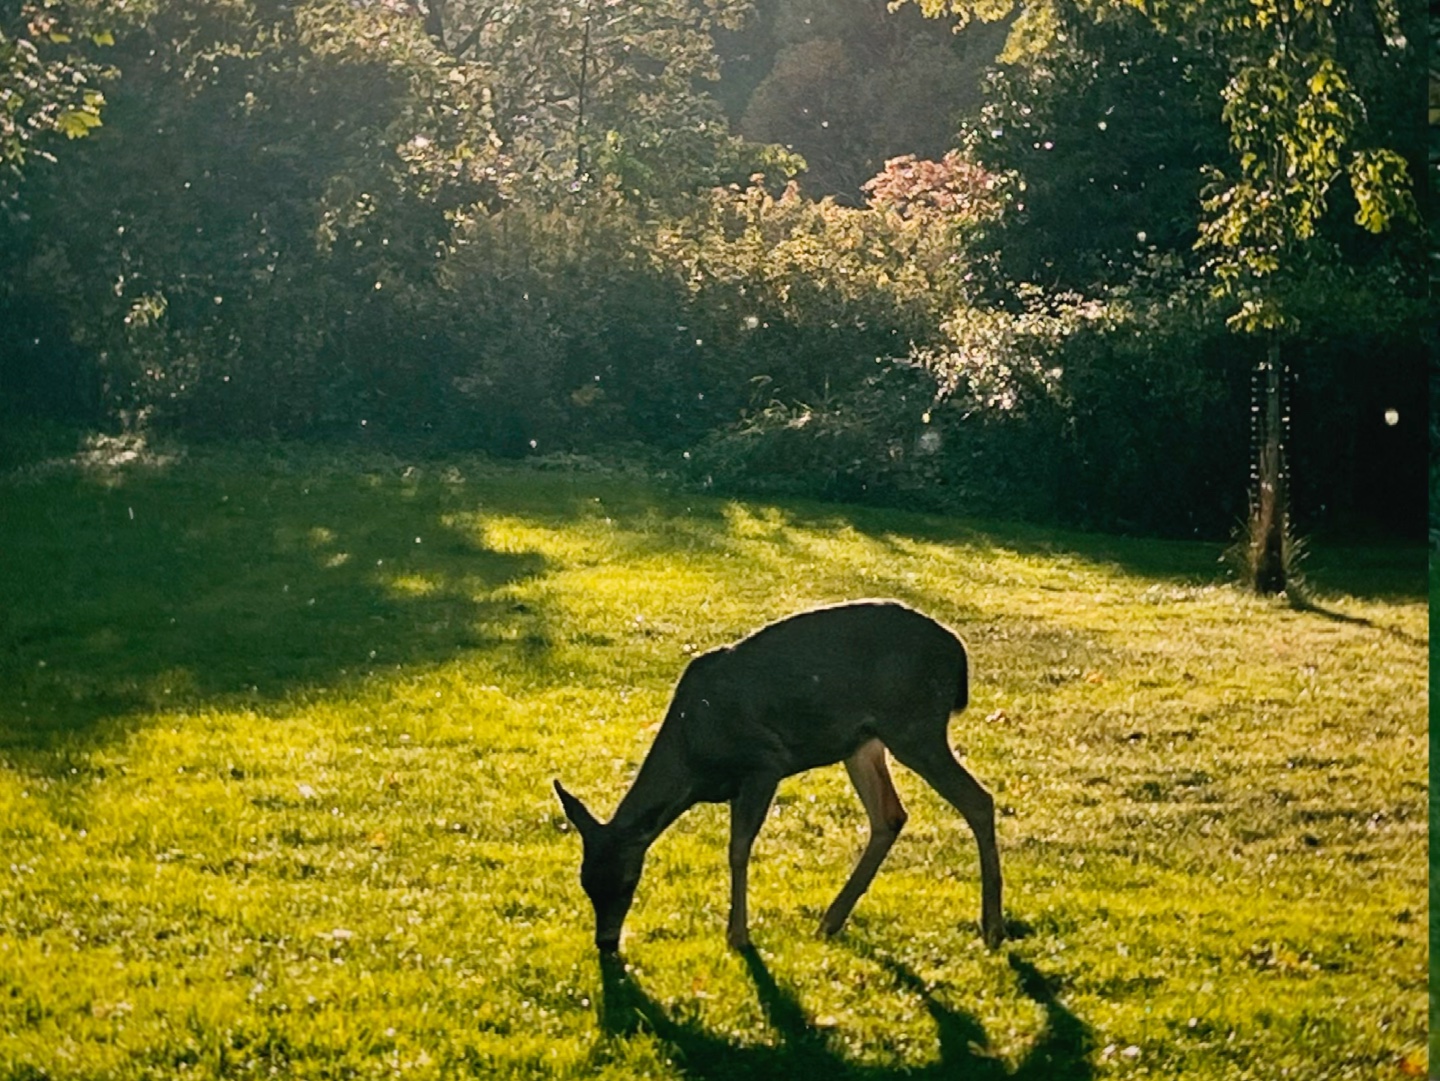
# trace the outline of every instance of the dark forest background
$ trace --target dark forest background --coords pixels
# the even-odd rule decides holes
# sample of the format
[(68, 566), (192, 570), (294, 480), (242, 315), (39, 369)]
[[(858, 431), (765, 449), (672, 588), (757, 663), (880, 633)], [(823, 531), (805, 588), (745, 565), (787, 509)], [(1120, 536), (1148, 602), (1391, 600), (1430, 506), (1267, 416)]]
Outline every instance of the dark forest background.
[[(1416, 4), (1182, 4), (1152, 17), (1124, 3), (887, 5), (881, 0), (649, 0), (631, 3), (498, 0), (157, 0), (66, 5), (4, 2), (0, 17), (0, 451), (12, 464), (88, 429), (180, 439), (358, 441), (411, 451), (637, 456), (719, 488), (778, 491), (1158, 534), (1224, 537), (1248, 514), (1268, 394), (1279, 394), (1288, 496), (1301, 530), (1421, 536), (1425, 526), (1429, 337), (1424, 229), (1426, 12)], [(1264, 365), (1278, 357), (1285, 377), (1267, 388)]]

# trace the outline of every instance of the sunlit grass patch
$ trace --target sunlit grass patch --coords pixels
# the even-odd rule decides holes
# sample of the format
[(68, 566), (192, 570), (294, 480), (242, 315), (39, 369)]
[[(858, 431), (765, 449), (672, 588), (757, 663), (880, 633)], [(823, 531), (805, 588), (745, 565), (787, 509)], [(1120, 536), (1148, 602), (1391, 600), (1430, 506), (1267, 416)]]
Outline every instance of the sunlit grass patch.
[[(642, 483), (633, 476), (279, 451), (214, 452), (99, 478), (58, 470), (0, 488), (0, 1074), (0, 1078), (295, 1076), (834, 1077), (1403, 1077), (1425, 1054), (1426, 622), (1423, 551), (1374, 549), (1316, 567), (1313, 611), (1256, 599), (1220, 580), (1216, 550), (805, 503), (745, 504)], [(698, 807), (656, 843), (627, 932), (628, 974), (596, 965), (588, 906), (575, 879), (580, 849), (549, 789), (557, 776), (607, 814), (635, 774), (677, 676), (691, 656), (811, 603), (895, 595), (954, 625), (971, 646), (974, 700), (951, 734), (997, 799), (1014, 941), (996, 955), (979, 943), (975, 842), (957, 814), (902, 769), (896, 775), (912, 819), (841, 937), (816, 941), (812, 931), (864, 841), (864, 815), (839, 766), (784, 782), (755, 852), (751, 905), (758, 960), (725, 950), (725, 809)]]

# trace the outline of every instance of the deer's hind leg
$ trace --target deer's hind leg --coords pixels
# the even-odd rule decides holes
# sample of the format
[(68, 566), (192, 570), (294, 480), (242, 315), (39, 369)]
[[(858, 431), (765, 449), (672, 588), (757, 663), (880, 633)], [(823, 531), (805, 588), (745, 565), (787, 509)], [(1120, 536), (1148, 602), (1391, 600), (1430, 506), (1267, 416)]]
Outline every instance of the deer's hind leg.
[(819, 932), (828, 936), (836, 934), (844, 924), (860, 897), (864, 894), (907, 820), (907, 816), (892, 782), (887, 765), (885, 748), (877, 739), (863, 745), (845, 761), (845, 767), (864, 805), (870, 824), (870, 837), (849, 879), (822, 918)]
[(995, 830), (994, 797), (955, 759), (942, 728), (935, 738), (912, 743), (890, 744), (890, 750), (898, 761), (918, 774), (963, 815), (976, 838), (980, 856), (982, 899), (981, 929), (986, 944), (992, 948), (998, 947), (1004, 938), (1001, 873)]

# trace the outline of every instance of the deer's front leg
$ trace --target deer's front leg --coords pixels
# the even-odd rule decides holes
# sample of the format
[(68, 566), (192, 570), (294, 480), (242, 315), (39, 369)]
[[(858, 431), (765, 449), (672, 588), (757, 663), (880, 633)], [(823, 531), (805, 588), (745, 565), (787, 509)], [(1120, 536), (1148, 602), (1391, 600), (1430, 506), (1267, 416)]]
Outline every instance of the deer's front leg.
[(734, 949), (743, 950), (749, 948), (747, 897), (749, 859), (754, 840), (765, 819), (778, 782), (769, 778), (751, 778), (743, 782), (739, 792), (731, 801), (731, 831), (729, 847), (729, 862), (731, 874), (731, 903), (727, 931), (728, 944)]

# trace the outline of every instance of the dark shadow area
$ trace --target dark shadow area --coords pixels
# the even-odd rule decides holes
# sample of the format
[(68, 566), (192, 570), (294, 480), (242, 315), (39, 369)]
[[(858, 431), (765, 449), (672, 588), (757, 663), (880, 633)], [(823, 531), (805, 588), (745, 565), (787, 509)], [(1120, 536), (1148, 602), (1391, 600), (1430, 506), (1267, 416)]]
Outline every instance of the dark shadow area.
[(1413, 603), (1428, 597), (1428, 551), (1423, 543), (1408, 544), (1385, 542), (1359, 547), (1315, 538), (1307, 542), (1307, 551), (1300, 567), (1307, 591), (1323, 595), (1343, 595), (1365, 600)]
[(890, 1068), (855, 1062), (836, 1050), (826, 1030), (810, 1021), (795, 994), (777, 983), (760, 955), (752, 949), (743, 955), (768, 1022), (782, 1038), (777, 1046), (739, 1044), (707, 1031), (696, 1019), (674, 1017), (651, 998), (628, 973), (619, 957), (601, 956), (602, 996), (598, 1011), (602, 1030), (612, 1039), (646, 1029), (673, 1048), (688, 1077), (701, 1081), (726, 1081), (756, 1078), (824, 1078), (828, 1081), (883, 1081), (890, 1078), (913, 1078), (925, 1081), (1084, 1081), (1095, 1076), (1090, 1060), (1091, 1040), (1087, 1027), (1059, 1002), (1054, 985), (1033, 966), (1013, 953), (1008, 957), (1022, 994), (1041, 1006), (1046, 1016), (1044, 1028), (1021, 1063), (1013, 1070), (988, 1051), (989, 1039), (975, 1017), (942, 1004), (928, 985), (902, 963), (874, 954), (869, 956), (890, 974), (897, 989), (921, 998), (937, 1028), (939, 1060), (920, 1068)]
[(380, 472), (292, 469), (257, 460), (252, 472), (227, 459), (222, 466), (132, 470), (117, 478), (74, 472), (4, 486), (0, 525), (0, 750), (35, 750), (88, 735), (100, 722), (152, 708), (191, 708), (217, 702), (262, 704), (301, 690), (340, 686), (398, 666), (439, 663), (473, 648), (508, 649), (538, 657), (549, 644), (545, 613), (505, 597), (501, 587), (545, 572), (544, 560), (536, 553), (491, 550), (476, 532), (446, 525), (448, 515), (475, 509), (481, 493), (438, 477), (406, 477), (401, 468)]
[(1400, 628), (1380, 623), (1368, 618), (1351, 615), (1336, 609), (1324, 606), (1302, 592), (1293, 592), (1288, 598), (1291, 607), (1297, 611), (1319, 616), (1330, 621), (1373, 629), (1396, 639), (1408, 645), (1421, 649), (1427, 648), (1428, 642)]
[[(829, 521), (836, 526), (848, 526), (882, 543), (894, 544), (897, 538), (969, 548), (990, 547), (1024, 556), (1070, 557), (1095, 566), (1111, 566), (1123, 573), (1174, 585), (1211, 585), (1234, 580), (1222, 558), (1229, 541), (1175, 540), (1093, 533), (1018, 522), (968, 523), (963, 520), (858, 507), (825, 509), (816, 505), (794, 515), (795, 524), (816, 528)], [(1307, 584), (1320, 592), (1377, 601), (1415, 602), (1427, 597), (1427, 551), (1424, 545), (1385, 541), (1359, 547), (1333, 536), (1310, 539), (1302, 569)]]
[(1086, 532), (1017, 521), (980, 523), (916, 513), (898, 518), (896, 513), (858, 506), (837, 517), (859, 532), (881, 542), (893, 544), (895, 538), (972, 548), (993, 548), (1023, 556), (1070, 557), (1089, 564), (1112, 565), (1124, 573), (1170, 583), (1196, 585), (1222, 581), (1226, 575), (1218, 560), (1224, 545), (1217, 542), (1145, 538)]

